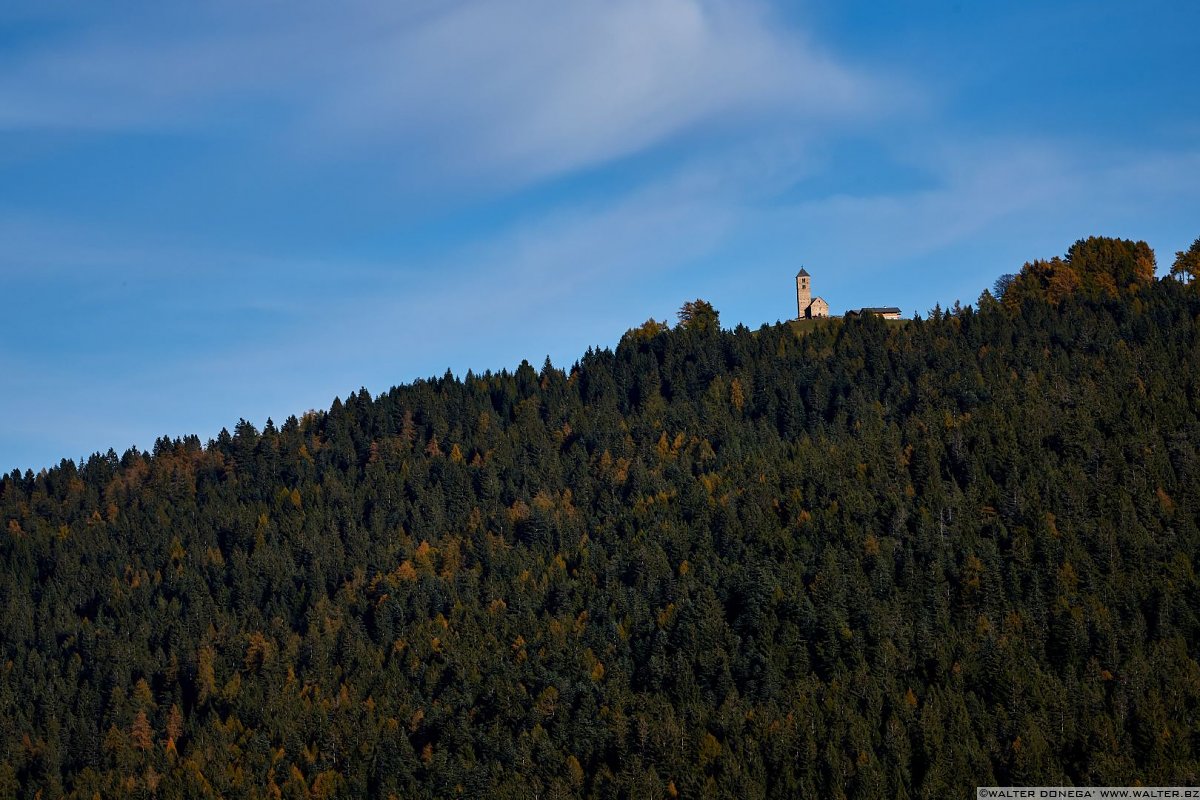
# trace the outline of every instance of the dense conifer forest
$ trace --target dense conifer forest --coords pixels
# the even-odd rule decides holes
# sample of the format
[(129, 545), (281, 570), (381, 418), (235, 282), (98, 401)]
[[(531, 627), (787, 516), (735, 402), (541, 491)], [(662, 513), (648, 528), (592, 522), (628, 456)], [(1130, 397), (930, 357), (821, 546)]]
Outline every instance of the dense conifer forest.
[(552, 365), (421, 381), (373, 397), (364, 390), (321, 410), (259, 429), (245, 420), (206, 443), (193, 436), (0, 479), (0, 797), (287, 797), (964, 797), (980, 784), (1200, 784), (1200, 296), (1194, 278), (1200, 241), (1156, 281), (1153, 254), (1143, 243), (1088, 238), (1059, 259), (1031, 262), (977, 302), (894, 325), (872, 317), (722, 330), (711, 305), (689, 302), (675, 327), (651, 321), (565, 370)]

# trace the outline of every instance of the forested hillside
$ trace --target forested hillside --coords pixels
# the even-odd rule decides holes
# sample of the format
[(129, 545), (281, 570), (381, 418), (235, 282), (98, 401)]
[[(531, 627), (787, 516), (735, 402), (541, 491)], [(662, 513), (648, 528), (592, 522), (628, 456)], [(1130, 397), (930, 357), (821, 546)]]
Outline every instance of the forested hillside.
[(313, 797), (962, 797), (978, 784), (1200, 784), (1200, 451), (1200, 293), (1183, 279), (1153, 279), (1153, 254), (1141, 244), (1092, 239), (1003, 281), (1004, 296), (892, 326), (870, 316), (799, 329), (789, 323), (723, 332), (705, 303), (691, 303), (678, 327), (650, 322), (565, 370), (551, 366), (422, 381), (373, 397), (363, 390), (321, 411), (260, 430), (244, 421), (205, 444), (195, 436), (0, 479), (0, 796)]

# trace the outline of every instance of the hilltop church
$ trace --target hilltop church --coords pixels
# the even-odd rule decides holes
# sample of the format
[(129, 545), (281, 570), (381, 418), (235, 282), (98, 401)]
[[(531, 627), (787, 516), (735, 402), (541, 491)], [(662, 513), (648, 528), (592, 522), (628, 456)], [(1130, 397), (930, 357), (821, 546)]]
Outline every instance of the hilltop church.
[[(799, 319), (824, 318), (829, 316), (829, 304), (821, 297), (812, 298), (811, 293), (811, 277), (805, 269), (801, 268), (796, 277), (797, 306)], [(847, 317), (870, 314), (884, 318), (897, 320), (901, 318), (901, 310), (897, 307), (868, 307), (845, 312)]]
[(796, 283), (798, 318), (816, 318), (829, 316), (829, 304), (821, 297), (811, 298), (811, 275), (802, 267), (796, 276)]

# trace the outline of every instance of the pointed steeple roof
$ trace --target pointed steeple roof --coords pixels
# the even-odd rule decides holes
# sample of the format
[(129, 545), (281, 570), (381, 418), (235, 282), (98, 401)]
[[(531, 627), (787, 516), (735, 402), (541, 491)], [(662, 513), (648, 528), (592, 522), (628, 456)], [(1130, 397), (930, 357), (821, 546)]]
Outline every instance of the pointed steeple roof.
[(798, 273), (797, 272), (797, 277), (811, 277), (807, 271), (802, 267)]

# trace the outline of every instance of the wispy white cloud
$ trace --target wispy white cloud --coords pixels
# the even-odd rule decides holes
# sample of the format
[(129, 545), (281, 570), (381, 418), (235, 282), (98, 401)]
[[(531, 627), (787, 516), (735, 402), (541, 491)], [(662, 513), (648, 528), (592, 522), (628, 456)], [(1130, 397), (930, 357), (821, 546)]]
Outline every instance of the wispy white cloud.
[(1068, 142), (1003, 139), (942, 148), (928, 163), (942, 177), (939, 187), (896, 197), (837, 198), (810, 208), (816, 226), (859, 217), (879, 232), (877, 240), (893, 248), (901, 246), (908, 255), (918, 255), (963, 239), (1017, 214), (1038, 213), (1057, 220), (1094, 219), (1098, 221), (1120, 215), (1113, 212), (1125, 204), (1144, 210), (1163, 207), (1191, 192), (1200, 173), (1200, 151), (1134, 153), (1130, 152), (1081, 153)]
[(876, 112), (896, 92), (821, 48), (793, 26), (782, 25), (758, 2), (719, 0), (514, 0), (508, 4), (466, 0), (434, 4), (421, 13), (372, 3), (227, 6), (223, 15), (208, 10), (158, 9), (117, 24), (98, 23), (14, 57), (0, 74), (0, 128), (54, 127), (115, 130), (252, 124), (263, 141), (284, 141), (304, 154), (344, 155), (362, 148), (389, 155), (398, 175), (432, 173), (521, 182), (594, 165), (655, 146), (699, 127), (742, 128), (771, 121), (798, 131)]
[(794, 223), (799, 221), (806, 230), (847, 232), (858, 228), (860, 236), (844, 236), (829, 245), (837, 247), (843, 259), (869, 269), (931, 253), (965, 238), (1006, 216), (1039, 205), (1055, 205), (1078, 182), (1069, 178), (1070, 163), (1059, 149), (1043, 143), (1007, 140), (969, 148), (932, 146), (924, 158), (935, 185), (911, 190), (860, 195), (838, 195), (802, 202), (779, 212)]
[(429, 126), (417, 122), (416, 141), (434, 150), (442, 163), (456, 161), (469, 169), (516, 169), (525, 174), (553, 173), (622, 156), (662, 141), (703, 122), (738, 125), (760, 125), (768, 109), (776, 120), (803, 127), (866, 112), (877, 97), (872, 81), (824, 53), (794, 29), (774, 28), (764, 10), (754, 3), (698, 2), (694, 0), (628, 0), (564, 3), (522, 0), (513, 4), (469, 3), (380, 44), (350, 92), (334, 99), (329, 119), (380, 125), (384, 134), (394, 134), (404, 120), (427, 117)]

